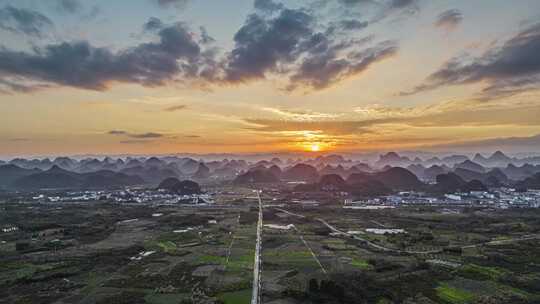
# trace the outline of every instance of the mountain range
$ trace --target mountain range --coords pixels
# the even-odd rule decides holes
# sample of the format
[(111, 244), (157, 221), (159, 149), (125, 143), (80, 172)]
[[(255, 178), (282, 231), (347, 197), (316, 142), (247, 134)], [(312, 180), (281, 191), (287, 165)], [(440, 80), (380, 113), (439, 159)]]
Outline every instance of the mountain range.
[[(540, 165), (535, 158), (518, 159), (509, 157), (502, 152), (498, 151), (487, 157), (477, 154), (471, 159), (463, 155), (450, 155), (439, 158), (435, 157), (423, 160), (419, 157), (410, 158), (393, 152), (381, 155), (378, 160), (371, 162), (364, 160), (351, 160), (339, 155), (319, 156), (315, 158), (282, 160), (276, 157), (252, 162), (242, 159), (233, 159), (209, 160), (170, 156), (158, 157), (94, 158), (76, 159), (68, 157), (60, 157), (53, 159), (32, 159), (16, 158), (0, 164), (0, 187), (5, 189), (112, 188), (136, 185), (156, 186), (165, 179), (172, 178), (182, 180), (189, 179), (200, 182), (212, 180), (221, 181), (232, 181), (236, 184), (288, 182), (302, 182), (319, 188), (323, 187), (340, 189), (344, 185), (369, 185), (382, 191), (386, 189), (401, 190), (422, 188), (426, 184), (438, 184), (439, 176), (451, 173), (460, 178), (465, 184), (474, 181), (488, 187), (523, 185), (534, 186), (534, 176), (540, 172)], [(340, 177), (345, 184), (335, 177)], [(527, 160), (532, 163), (522, 163)]]

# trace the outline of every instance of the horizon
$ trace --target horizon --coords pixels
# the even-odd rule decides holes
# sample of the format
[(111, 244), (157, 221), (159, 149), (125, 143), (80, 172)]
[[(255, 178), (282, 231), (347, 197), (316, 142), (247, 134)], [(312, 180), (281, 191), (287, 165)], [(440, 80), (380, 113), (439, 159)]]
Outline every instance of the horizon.
[(16, 159), (34, 159), (43, 160), (48, 159), (52, 160), (64, 157), (71, 158), (77, 160), (91, 159), (93, 158), (102, 160), (106, 158), (119, 159), (133, 158), (144, 159), (155, 157), (160, 158), (172, 157), (185, 158), (197, 158), (204, 161), (215, 160), (234, 159), (256, 161), (274, 158), (295, 158), (303, 160), (315, 159), (320, 157), (337, 156), (341, 156), (346, 159), (355, 161), (379, 158), (390, 153), (395, 153), (403, 157), (407, 157), (410, 159), (417, 157), (423, 161), (436, 157), (440, 158), (454, 156), (464, 156), (472, 160), (474, 156), (478, 155), (488, 158), (498, 152), (502, 152), (503, 154), (512, 158), (521, 159), (536, 157), (540, 157), (540, 152), (529, 152), (509, 153), (499, 150), (487, 152), (475, 152), (463, 153), (452, 151), (441, 152), (396, 150), (396, 151), (349, 152), (348, 153), (332, 152), (325, 153), (321, 152), (304, 151), (300, 152), (271, 152), (267, 153), (263, 152), (227, 153), (176, 153), (154, 154), (79, 154), (67, 155), (63, 154), (53, 155), (26, 155), (0, 156), (0, 161), (9, 162)]
[(127, 1), (33, 0), (0, 0), (0, 158), (64, 155), (130, 155), (291, 153), (358, 154), (385, 151), (421, 151), (437, 153), (488, 153), (500, 150), (510, 155), (533, 153), (540, 149), (540, 66), (537, 55), (540, 50), (540, 1), (528, 0), (512, 3), (503, 0), (489, 1), (489, 10), (479, 2), (407, 0), (304, 1), (236, 0), (234, 11), (224, 1), (158, 0), (129, 1), (130, 13), (124, 14)]

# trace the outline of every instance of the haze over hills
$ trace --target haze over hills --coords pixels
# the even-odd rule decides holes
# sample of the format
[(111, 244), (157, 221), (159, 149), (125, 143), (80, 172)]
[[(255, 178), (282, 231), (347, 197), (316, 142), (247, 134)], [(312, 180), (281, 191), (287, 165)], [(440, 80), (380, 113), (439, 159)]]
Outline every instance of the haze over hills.
[[(395, 152), (383, 154), (373, 161), (362, 159), (353, 160), (341, 155), (322, 155), (311, 157), (282, 159), (278, 157), (272, 157), (255, 161), (243, 159), (195, 159), (187, 157), (166, 156), (114, 158), (110, 157), (77, 159), (68, 157), (33, 159), (15, 158), (0, 165), (0, 186), (5, 189), (27, 189), (90, 188), (115, 188), (129, 186), (156, 186), (167, 178), (188, 179), (199, 182), (228, 181), (239, 184), (290, 182), (299, 182), (313, 185), (303, 189), (342, 188), (350, 185), (369, 184), (379, 189), (374, 192), (381, 192), (385, 189), (398, 190), (419, 190), (440, 192), (444, 184), (450, 189), (480, 189), (484, 187), (517, 186), (536, 187), (535, 174), (540, 173), (540, 157), (519, 158), (506, 156), (503, 152), (498, 151), (489, 156), (476, 155), (471, 159), (464, 155), (451, 155), (422, 159), (421, 155), (414, 157), (402, 156)], [(439, 188), (430, 188), (425, 185), (440, 183)], [(445, 174), (451, 178), (444, 178)]]

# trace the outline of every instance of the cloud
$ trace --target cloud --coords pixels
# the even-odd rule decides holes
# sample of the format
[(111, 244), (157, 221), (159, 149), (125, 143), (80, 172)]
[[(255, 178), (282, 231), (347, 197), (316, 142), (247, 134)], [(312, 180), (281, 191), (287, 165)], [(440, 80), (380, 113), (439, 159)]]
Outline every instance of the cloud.
[(256, 79), (261, 79), (265, 78), (265, 73), (277, 70), (279, 64), (293, 63), (297, 58), (296, 53), (301, 42), (312, 35), (313, 17), (302, 10), (297, 10), (285, 9), (275, 18), (268, 20), (261, 16), (254, 14), (249, 16), (245, 23), (234, 36), (235, 47), (230, 53), (226, 69), (226, 80), (230, 82), (243, 82)]
[(176, 23), (159, 29), (157, 34), (158, 42), (152, 42), (142, 43), (137, 46), (114, 52), (106, 48), (95, 47), (85, 41), (68, 43), (52, 44), (42, 48), (35, 48), (33, 52), (13, 51), (0, 46), (0, 74), (3, 80), (14, 78), (25, 81), (31, 81), (101, 91), (107, 89), (111, 83), (117, 82), (130, 83), (136, 83), (146, 86), (159, 86), (172, 81), (197, 79), (204, 73), (211, 74), (207, 69), (212, 62), (211, 56), (202, 49), (186, 25), (182, 23)]
[(149, 143), (149, 141), (143, 140), (123, 140), (118, 143), (125, 144), (145, 144)]
[(168, 8), (172, 7), (181, 8), (185, 8), (185, 7), (189, 1), (190, 0), (150, 0), (159, 6), (163, 8)]
[(235, 36), (235, 46), (228, 56), (225, 67), (225, 82), (235, 84), (264, 79), (269, 75), (275, 75), (288, 77), (287, 90), (291, 91), (303, 88), (310, 90), (322, 90), (347, 78), (358, 75), (365, 70), (372, 64), (394, 55), (397, 51), (397, 44), (392, 41), (385, 41), (371, 47), (364, 48), (364, 44), (371, 42), (372, 38), (366, 39), (359, 39), (346, 37), (335, 32), (368, 25), (351, 21), (344, 26), (336, 27), (336, 22), (332, 22), (327, 26), (322, 26), (321, 31), (316, 31), (317, 25), (321, 26), (317, 19), (309, 10), (283, 8), (277, 15), (269, 14), (251, 14)]
[(540, 84), (540, 42), (540, 22), (522, 31), (506, 41), (500, 46), (494, 47), (486, 52), (481, 56), (476, 58), (458, 57), (453, 58), (428, 77), (424, 83), (416, 87), (411, 92), (402, 92), (401, 95), (409, 95), (428, 90), (432, 90), (443, 86), (482, 83), (488, 83), (481, 93), (481, 97), (486, 99), (509, 96), (533, 89), (537, 89)]
[(145, 139), (154, 138), (159, 138), (163, 137), (163, 134), (150, 132), (149, 133), (133, 134), (129, 134), (130, 137), (135, 138)]
[(164, 111), (169, 112), (173, 112), (177, 111), (184, 110), (187, 108), (187, 105), (173, 105), (175, 106), (171, 106), (164, 108)]
[(101, 13), (101, 9), (98, 5), (94, 5), (90, 7), (85, 7), (82, 0), (54, 0), (55, 4), (55, 9), (61, 13), (72, 15), (76, 15), (85, 20), (90, 20), (95, 18)]
[(449, 148), (467, 150), (469, 151), (474, 150), (486, 151), (487, 150), (501, 150), (510, 151), (514, 150), (519, 151), (524, 149), (529, 151), (540, 148), (540, 134), (537, 135), (520, 137), (503, 137), (464, 141), (454, 142), (431, 146), (430, 148), (447, 149)]
[(149, 87), (163, 86), (172, 83), (191, 84), (201, 87), (234, 85), (264, 79), (268, 76), (275, 76), (287, 91), (299, 90), (308, 91), (325, 89), (346, 79), (358, 75), (374, 64), (397, 53), (398, 47), (395, 41), (373, 42), (374, 36), (360, 38), (348, 36), (352, 30), (365, 27), (368, 23), (347, 19), (339, 22), (322, 20), (320, 16), (305, 8), (289, 9), (273, 1), (258, 1), (256, 13), (249, 15), (244, 24), (236, 33), (232, 50), (222, 55), (217, 47), (212, 46), (213, 39), (202, 26), (199, 33), (195, 33), (184, 23), (167, 24), (157, 18), (150, 18), (143, 26), (143, 36), (152, 36), (153, 40), (120, 50), (94, 46), (87, 41), (57, 43), (33, 48), (29, 51), (18, 51), (0, 46), (0, 87), (3, 91), (28, 92), (46, 87), (63, 86), (102, 91), (117, 83), (134, 83)]
[(293, 90), (302, 85), (316, 89), (323, 89), (352, 76), (358, 75), (375, 63), (393, 56), (396, 54), (398, 49), (394, 42), (388, 41), (378, 44), (377, 46), (356, 52), (350, 52), (346, 58), (340, 57), (331, 51), (305, 58), (296, 73), (291, 76), (291, 83), (287, 89)]
[(28, 138), (12, 138), (7, 141), (14, 142), (27, 142), (32, 141)]
[(272, 133), (295, 132), (309, 132), (335, 136), (371, 133), (373, 132), (367, 128), (373, 123), (371, 121), (367, 122), (361, 121), (347, 121), (343, 120), (339, 121), (305, 121), (283, 120), (259, 119), (246, 119), (246, 122), (255, 125), (254, 127), (247, 127), (248, 130), (257, 132)]
[(154, 17), (150, 17), (148, 21), (143, 25), (143, 30), (145, 31), (152, 32), (156, 32), (162, 29), (166, 26), (161, 20), (161, 19)]
[(60, 10), (64, 12), (73, 14), (81, 11), (83, 6), (78, 0), (56, 0), (57, 4), (57, 6)]
[(120, 136), (124, 136), (137, 139), (151, 139), (160, 138), (164, 137), (164, 135), (159, 133), (152, 132), (142, 133), (131, 133), (126, 131), (120, 130), (112, 130), (106, 133), (110, 135)]
[(119, 130), (112, 130), (110, 131), (106, 134), (113, 135), (124, 135), (129, 134), (125, 131)]
[(209, 44), (215, 42), (215, 39), (209, 35), (205, 27), (201, 26), (199, 28), (200, 32), (200, 36), (199, 43), (203, 44)]
[[(261, 132), (267, 134), (287, 132), (316, 132), (321, 135), (332, 136), (346, 136), (381, 132), (391, 126), (399, 126), (400, 131), (407, 127), (416, 128), (479, 127), (504, 126), (540, 126), (540, 122), (537, 118), (540, 114), (540, 104), (516, 105), (504, 103), (498, 104), (471, 102), (448, 102), (428, 106), (408, 107), (410, 108), (375, 105), (354, 108), (354, 114), (346, 116), (336, 116), (310, 112), (306, 113), (267, 108), (262, 109), (280, 115), (284, 119), (245, 119), (246, 129), (255, 132)], [(514, 115), (507, 115), (510, 111)]]
[(269, 12), (271, 13), (277, 11), (278, 11), (284, 8), (284, 6), (282, 3), (278, 3), (272, 0), (255, 0), (254, 3), (254, 8), (261, 11), (265, 12)]
[(416, 14), (420, 9), (418, 4), (418, 0), (339, 0), (338, 3), (342, 5), (344, 9), (344, 15), (347, 16), (353, 14), (365, 15), (369, 7), (375, 10), (372, 20), (374, 22), (380, 21), (393, 14), (412, 15)]
[(316, 112), (310, 111), (297, 111), (285, 110), (274, 108), (266, 107), (261, 109), (278, 115), (289, 119), (303, 121), (321, 119), (332, 119), (341, 116), (341, 114), (327, 113)]
[(441, 29), (448, 33), (448, 32), (452, 31), (462, 22), (463, 18), (462, 12), (456, 9), (451, 9), (446, 11), (445, 11), (438, 16), (434, 24), (435, 26), (436, 27)]
[(45, 32), (54, 26), (53, 22), (46, 16), (36, 11), (13, 7), (8, 5), (0, 9), (0, 29), (2, 29), (13, 33), (22, 34), (35, 37), (43, 37)]
[(12, 80), (2, 79), (0, 77), (0, 93), (4, 94), (19, 93), (32, 93), (42, 89), (49, 88), (50, 86), (46, 84), (30, 84), (28, 85), (21, 82), (17, 81), (17, 79)]
[(359, 30), (363, 29), (367, 27), (369, 23), (367, 21), (349, 20), (344, 20), (339, 23), (339, 24), (342, 29), (347, 30), (351, 30), (349, 31), (355, 30)]

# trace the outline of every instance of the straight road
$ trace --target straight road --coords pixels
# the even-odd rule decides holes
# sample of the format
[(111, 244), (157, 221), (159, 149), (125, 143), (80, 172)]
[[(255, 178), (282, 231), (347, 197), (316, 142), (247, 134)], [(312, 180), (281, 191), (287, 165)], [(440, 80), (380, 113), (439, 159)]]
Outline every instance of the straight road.
[(261, 263), (261, 252), (263, 224), (263, 211), (262, 202), (260, 196), (260, 190), (256, 190), (259, 207), (259, 211), (257, 227), (257, 234), (255, 254), (254, 260), (253, 275), (253, 284), (251, 304), (257, 304), (261, 303), (261, 290), (262, 292), (261, 277), (262, 270)]

